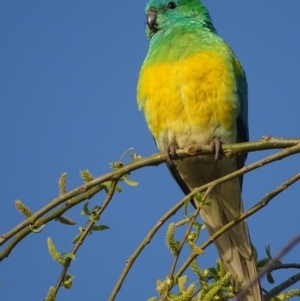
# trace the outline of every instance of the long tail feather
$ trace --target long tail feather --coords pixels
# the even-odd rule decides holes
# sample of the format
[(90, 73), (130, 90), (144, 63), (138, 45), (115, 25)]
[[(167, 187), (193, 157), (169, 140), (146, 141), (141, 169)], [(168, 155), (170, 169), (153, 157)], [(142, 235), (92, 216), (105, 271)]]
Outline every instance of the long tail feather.
[[(237, 293), (242, 290), (249, 282), (257, 276), (257, 271), (255, 261), (253, 254), (247, 225), (246, 221), (242, 221), (227, 231), (215, 241), (218, 252), (224, 263), (227, 270), (231, 272), (233, 278), (237, 278), (238, 285), (235, 289)], [(201, 208), (200, 214), (211, 235), (244, 212), (241, 194), (240, 183), (237, 177), (218, 186), (209, 194), (209, 198), (212, 200), (211, 205)], [(177, 167), (181, 177), (184, 182), (191, 191), (194, 187), (198, 187), (233, 171), (237, 169), (235, 161), (226, 159), (218, 162), (218, 166), (214, 165), (210, 160), (189, 158), (191, 159), (176, 162)], [(259, 281), (257, 281), (247, 292), (241, 301), (263, 301)]]

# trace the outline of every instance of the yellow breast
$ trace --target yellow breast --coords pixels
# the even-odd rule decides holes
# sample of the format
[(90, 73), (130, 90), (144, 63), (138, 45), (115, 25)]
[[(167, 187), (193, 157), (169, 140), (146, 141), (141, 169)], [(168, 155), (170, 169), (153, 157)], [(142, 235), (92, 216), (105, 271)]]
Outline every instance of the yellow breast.
[(235, 126), (235, 122), (239, 109), (239, 104), (236, 80), (232, 64), (228, 62), (228, 58), (216, 53), (204, 52), (188, 56), (190, 57), (171, 63), (161, 63), (153, 64), (145, 62), (141, 70), (138, 87), (138, 100), (139, 106), (144, 112), (149, 127), (153, 135), (156, 139), (166, 131), (179, 135), (183, 132), (183, 127), (192, 127), (200, 130), (205, 130), (209, 128), (221, 127), (228, 131)]

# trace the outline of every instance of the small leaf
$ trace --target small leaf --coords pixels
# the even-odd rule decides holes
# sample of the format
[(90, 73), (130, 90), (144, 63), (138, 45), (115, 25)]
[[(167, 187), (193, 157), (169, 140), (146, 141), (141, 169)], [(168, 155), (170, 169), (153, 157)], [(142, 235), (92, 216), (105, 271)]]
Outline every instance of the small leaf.
[(111, 181), (108, 181), (104, 182), (100, 184), (103, 189), (107, 192), (108, 192), (111, 186)]
[(83, 234), (84, 233), (81, 233), (79, 234), (73, 239), (71, 243), (73, 244), (79, 241), (79, 240)]
[(274, 284), (275, 283), (274, 279), (271, 274), (272, 273), (267, 273), (266, 278), (267, 276), (267, 279), (270, 284)]
[(195, 242), (196, 241), (198, 236), (196, 232), (194, 231), (193, 231), (187, 236), (189, 237), (187, 237), (190, 242)]
[(84, 204), (83, 211), (81, 213), (82, 216), (88, 215), (92, 214), (91, 213), (88, 208), (89, 202), (88, 202)]
[(96, 231), (102, 231), (108, 229), (109, 229), (111, 228), (105, 225), (94, 225), (91, 230)]
[(91, 211), (92, 214), (95, 214), (100, 208), (101, 207), (97, 205), (93, 207)]
[(271, 260), (267, 257), (263, 258), (259, 260), (256, 262), (256, 266), (259, 268), (265, 267), (270, 261)]
[(131, 180), (128, 178), (126, 177), (128, 176), (124, 176), (123, 178), (124, 182), (131, 186), (138, 186), (138, 182)]
[(210, 272), (212, 276), (218, 276), (218, 272), (217, 272), (216, 268), (212, 267), (210, 269), (209, 267), (209, 272)]
[(199, 203), (202, 203), (202, 194), (199, 192), (198, 192), (194, 195), (194, 199)]
[(197, 221), (194, 221), (193, 225), (194, 229), (195, 227), (196, 229), (197, 236), (196, 236), (194, 241), (196, 241), (198, 238), (200, 234), (200, 232), (204, 227), (202, 226), (205, 226)]
[(271, 250), (270, 249), (270, 245), (269, 245), (265, 247), (266, 253), (268, 257), (268, 258), (272, 260)]
[(188, 207), (190, 203), (190, 198), (188, 198), (184, 200), (184, 212), (185, 216), (189, 217), (188, 216)]
[(77, 243), (75, 242), (79, 241), (83, 234), (84, 230), (84, 228), (80, 227), (79, 228), (80, 233), (72, 240), (72, 244)]
[(193, 231), (189, 234), (188, 239), (190, 242), (194, 242), (194, 243), (198, 240), (200, 233), (201, 229), (203, 228), (203, 224), (201, 224), (197, 221), (194, 221), (193, 226), (195, 229), (196, 227), (196, 231)]
[(63, 252), (62, 257), (67, 258), (71, 258), (69, 259), (75, 260), (75, 255), (73, 253), (67, 252), (69, 253), (64, 253)]
[(122, 188), (118, 185), (116, 185), (115, 190), (120, 193), (122, 192)]
[[(271, 249), (269, 244), (268, 246), (265, 247), (266, 253), (269, 259), (272, 260), (273, 260), (271, 253)], [(275, 264), (278, 265), (282, 264), (282, 262), (278, 260), (275, 262), (274, 261), (274, 266)]]

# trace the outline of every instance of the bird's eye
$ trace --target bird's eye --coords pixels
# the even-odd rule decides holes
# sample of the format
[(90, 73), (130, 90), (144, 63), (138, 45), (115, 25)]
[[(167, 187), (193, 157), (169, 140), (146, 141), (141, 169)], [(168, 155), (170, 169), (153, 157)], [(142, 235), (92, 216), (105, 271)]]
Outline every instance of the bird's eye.
[(177, 6), (175, 2), (171, 1), (167, 4), (167, 8), (170, 9), (175, 9)]

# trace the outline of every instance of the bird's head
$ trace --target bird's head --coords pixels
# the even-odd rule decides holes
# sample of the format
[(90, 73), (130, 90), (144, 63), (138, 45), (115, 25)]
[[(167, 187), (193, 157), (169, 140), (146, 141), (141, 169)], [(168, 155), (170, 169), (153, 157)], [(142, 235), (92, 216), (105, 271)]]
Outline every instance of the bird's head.
[(196, 25), (201, 26), (210, 30), (215, 31), (213, 26), (212, 21), (206, 8), (199, 0), (176, 0), (172, 1), (168, 0), (150, 0), (146, 6), (147, 24), (147, 36), (150, 38), (157, 32), (161, 30), (167, 30), (171, 27), (179, 25)]

